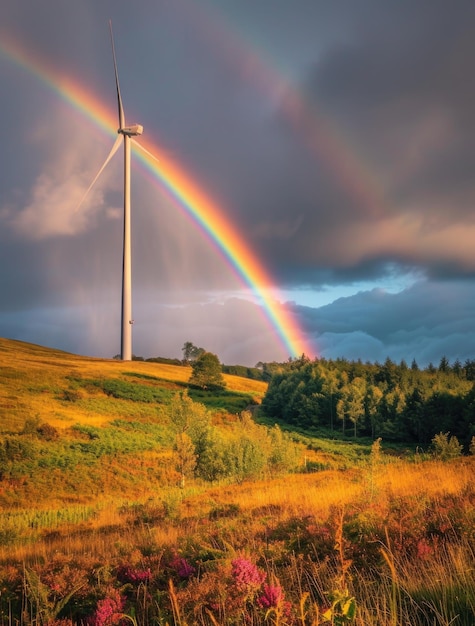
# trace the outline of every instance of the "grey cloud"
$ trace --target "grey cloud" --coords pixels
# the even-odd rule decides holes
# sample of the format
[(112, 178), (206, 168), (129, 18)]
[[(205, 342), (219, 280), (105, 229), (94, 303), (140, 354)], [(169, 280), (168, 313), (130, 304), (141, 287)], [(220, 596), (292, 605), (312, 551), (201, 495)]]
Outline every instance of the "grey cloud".
[[(364, 281), (392, 282), (397, 275), (424, 275), (428, 281), (395, 296), (376, 291), (317, 309), (296, 307), (302, 322), (327, 355), (355, 355), (364, 352), (382, 360), (386, 350), (400, 358), (437, 359), (438, 351), (463, 358), (470, 351), (475, 225), (473, 220), (475, 144), (472, 120), (475, 88), (468, 73), (475, 46), (472, 35), (475, 13), (473, 2), (413, 2), (281, 0), (144, 2), (133, 8), (122, 0), (98, 4), (90, 0), (66, 7), (60, 0), (48, 0), (40, 6), (24, 0), (8, 0), (2, 11), (3, 26), (14, 40), (36, 52), (113, 108), (115, 103), (107, 20), (113, 18), (123, 95), (128, 119), (143, 123), (146, 135), (180, 163), (216, 201), (279, 285), (298, 294), (299, 286), (317, 290)], [(8, 87), (0, 95), (5, 122), (3, 139), (7, 154), (0, 170), (0, 286), (6, 295), (1, 304), (0, 334), (13, 333), (107, 355), (118, 351), (114, 327), (120, 288), (120, 165), (112, 166), (81, 215), (74, 215), (74, 202), (107, 153), (109, 138), (55, 95), (44, 83), (6, 59), (0, 59), (0, 73)], [(206, 344), (228, 362), (247, 362), (279, 357), (274, 336), (257, 322), (257, 310), (239, 300), (218, 307), (209, 294), (237, 292), (241, 285), (215, 247), (137, 167), (133, 174), (134, 284), (136, 291), (137, 326), (137, 352), (146, 353), (147, 337), (154, 336), (153, 351), (174, 357), (185, 340)], [(171, 313), (161, 307), (181, 289), (184, 307)], [(74, 327), (75, 338), (65, 338), (68, 319)]]
[(420, 365), (426, 366), (430, 361), (437, 363), (445, 354), (451, 361), (472, 359), (475, 334), (473, 330), (473, 318), (475, 314), (475, 287), (470, 283), (461, 281), (450, 283), (421, 281), (399, 293), (391, 294), (379, 289), (359, 293), (353, 296), (339, 299), (329, 305), (316, 309), (297, 307), (305, 328), (314, 336), (321, 355), (331, 358), (342, 356), (380, 362), (388, 356), (396, 361), (405, 360), (409, 363), (414, 357)]

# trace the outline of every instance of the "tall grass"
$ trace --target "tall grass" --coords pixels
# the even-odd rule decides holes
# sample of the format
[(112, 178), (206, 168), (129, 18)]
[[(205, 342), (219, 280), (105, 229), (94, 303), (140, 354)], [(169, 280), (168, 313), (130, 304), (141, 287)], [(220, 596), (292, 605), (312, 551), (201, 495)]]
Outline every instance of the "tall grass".
[[(182, 490), (174, 464), (166, 412), (162, 410), (168, 393), (183, 386), (189, 375), (188, 368), (152, 363), (93, 360), (0, 340), (6, 376), (0, 379), (0, 407), (8, 413), (0, 442), (10, 441), (0, 491), (0, 626), (67, 626), (91, 623), (99, 626), (97, 610), (115, 602), (136, 626), (158, 624), (319, 626), (324, 624), (377, 626), (473, 626), (475, 605), (475, 458), (444, 462), (418, 457), (418, 461), (390, 458), (367, 445), (322, 441), (300, 434), (307, 447), (300, 472), (284, 476), (262, 473), (262, 479), (233, 484), (231, 476), (213, 484), (194, 479)], [(226, 394), (216, 402), (259, 397), (259, 381), (241, 381), (238, 395)], [(213, 421), (225, 433), (231, 433), (235, 418), (221, 411)], [(37, 418), (57, 428), (58, 436), (47, 439), (35, 426)]]

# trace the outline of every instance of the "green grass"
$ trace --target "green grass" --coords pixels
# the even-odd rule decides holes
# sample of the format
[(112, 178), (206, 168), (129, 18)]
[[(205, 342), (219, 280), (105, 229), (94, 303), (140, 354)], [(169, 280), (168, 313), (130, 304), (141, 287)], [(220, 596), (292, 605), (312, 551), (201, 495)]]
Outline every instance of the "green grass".
[(209, 391), (191, 387), (188, 394), (193, 401), (203, 403), (209, 410), (223, 410), (234, 414), (242, 412), (250, 405), (254, 405), (254, 399), (252, 395), (244, 393), (227, 390), (219, 391)]
[[(175, 392), (188, 387), (189, 368), (167, 364), (90, 359), (0, 339), (2, 366), (0, 370), (0, 468), (3, 473), (0, 485), (0, 625), (40, 623), (46, 614), (66, 619), (73, 614), (82, 624), (113, 586), (127, 595), (127, 615), (140, 626), (153, 623), (216, 625), (230, 623), (287, 624), (281, 615), (259, 609), (256, 602), (233, 597), (236, 591), (231, 579), (232, 560), (243, 555), (268, 573), (268, 582), (278, 581), (296, 612), (303, 606), (308, 618), (294, 617), (293, 623), (317, 624), (317, 605), (323, 610), (334, 592), (356, 597), (357, 626), (472, 626), (475, 603), (475, 585), (473, 581), (474, 513), (474, 464), (471, 458), (413, 463), (386, 455), (369, 465), (371, 442), (321, 431), (293, 430), (292, 437), (306, 446), (307, 473), (279, 474), (271, 471), (240, 483), (225, 479), (211, 483), (191, 477), (182, 489), (172, 456), (173, 439), (166, 407)], [(239, 422), (235, 416), (265, 392), (265, 384), (228, 375), (228, 390), (218, 393), (189, 389), (189, 396), (215, 411), (214, 432), (225, 438)], [(125, 585), (118, 575), (124, 565), (154, 573), (147, 589)], [(198, 574), (187, 580), (180, 578), (171, 566), (178, 555), (192, 564)], [(213, 622), (205, 610), (218, 605), (231, 616)], [(173, 616), (170, 601), (175, 601), (181, 617)], [(56, 610), (66, 597), (67, 607), (60, 615)], [(253, 434), (248, 421), (243, 437)], [(78, 593), (69, 603), (68, 596), (76, 588)]]
[[(0, 370), (0, 473), (3, 488), (0, 492), (0, 505), (9, 506), (29, 503), (33, 499), (40, 508), (61, 498), (74, 502), (82, 502), (104, 490), (130, 493), (140, 481), (146, 489), (162, 480), (165, 485), (173, 473), (173, 465), (164, 460), (171, 450), (173, 438), (168, 425), (167, 407), (174, 395), (187, 387), (191, 369), (171, 364), (90, 359), (20, 342), (0, 339), (0, 353), (3, 361)], [(228, 389), (218, 395), (193, 389), (190, 395), (210, 408), (219, 409), (219, 413), (238, 413), (266, 389), (265, 383), (227, 376)], [(137, 464), (136, 459), (147, 455), (151, 458)]]

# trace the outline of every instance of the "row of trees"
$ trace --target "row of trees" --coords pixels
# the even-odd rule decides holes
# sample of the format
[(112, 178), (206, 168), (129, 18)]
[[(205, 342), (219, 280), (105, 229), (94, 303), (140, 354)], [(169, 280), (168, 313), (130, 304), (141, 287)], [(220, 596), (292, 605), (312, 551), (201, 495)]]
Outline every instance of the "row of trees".
[(266, 415), (301, 427), (321, 427), (340, 430), (344, 433), (384, 438), (388, 440), (412, 442), (427, 446), (437, 432), (450, 432), (467, 446), (475, 432), (475, 388), (469, 370), (454, 368), (444, 358), (438, 368), (433, 367), (422, 370), (414, 364), (410, 368), (403, 362), (398, 365), (387, 359), (383, 365), (339, 360), (334, 361), (322, 359), (311, 362), (303, 357), (283, 366), (278, 371), (273, 373), (262, 406)]

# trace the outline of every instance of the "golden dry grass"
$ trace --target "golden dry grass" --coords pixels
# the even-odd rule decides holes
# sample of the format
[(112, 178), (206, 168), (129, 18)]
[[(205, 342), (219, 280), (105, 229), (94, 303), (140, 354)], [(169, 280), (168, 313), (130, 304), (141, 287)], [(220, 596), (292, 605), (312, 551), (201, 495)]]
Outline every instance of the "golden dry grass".
[[(57, 402), (62, 392), (70, 386), (67, 376), (96, 379), (130, 377), (131, 373), (153, 377), (171, 383), (186, 384), (191, 376), (191, 367), (141, 361), (124, 362), (112, 359), (103, 359), (81, 356), (18, 341), (0, 338), (0, 409), (4, 414), (3, 422), (0, 426), (0, 431), (14, 431), (17, 424), (16, 416), (22, 420), (35, 416), (57, 428), (64, 428), (79, 422), (98, 427), (112, 418), (94, 410), (88, 411), (83, 409), (75, 403)], [(224, 375), (227, 387), (231, 391), (248, 393), (258, 400), (263, 396), (267, 388), (267, 383), (230, 375)], [(94, 393), (81, 390), (82, 395), (87, 397)]]
[[(212, 526), (213, 511), (237, 509), (230, 519), (228, 533), (246, 534), (251, 546), (254, 537), (269, 524), (275, 526), (293, 519), (313, 519), (315, 523), (324, 523), (332, 510), (349, 511), (356, 505), (366, 507), (368, 512), (375, 508), (383, 515), (389, 498), (405, 501), (407, 507), (449, 494), (463, 500), (464, 494), (475, 482), (475, 459), (471, 457), (444, 464), (435, 460), (415, 465), (402, 461), (379, 466), (375, 477), (376, 491), (372, 494), (367, 468), (339, 471), (329, 470), (311, 474), (296, 474), (240, 484), (215, 486), (197, 484), (184, 491), (164, 487), (160, 492), (137, 491), (134, 501), (128, 496), (111, 498), (96, 496), (91, 504), (96, 507), (96, 515), (88, 521), (74, 526), (64, 526), (52, 534), (44, 533), (44, 537), (33, 544), (10, 546), (4, 553), (10, 559), (19, 560), (45, 558), (57, 551), (73, 554), (117, 554), (123, 546), (154, 544), (163, 548), (174, 546), (206, 528), (205, 521)], [(136, 511), (133, 502), (154, 519), (150, 522), (135, 524)], [(167, 515), (163, 505), (168, 499), (173, 506), (173, 517)], [(409, 507), (406, 514), (412, 515)]]
[[(423, 500), (449, 494), (459, 496), (475, 481), (475, 459), (470, 457), (447, 463), (436, 461), (429, 461), (419, 464), (408, 463), (402, 460), (378, 466), (373, 477), (370, 477), (370, 470), (366, 467), (343, 471), (328, 470), (311, 474), (294, 474), (261, 481), (211, 489), (207, 490), (207, 498), (216, 503), (223, 504), (238, 503), (243, 512), (267, 508), (274, 511), (285, 511), (285, 516), (305, 516), (310, 515), (320, 518), (325, 518), (332, 507), (346, 507), (359, 500), (370, 500), (371, 488), (377, 494), (374, 498), (381, 504), (387, 495), (400, 498), (408, 497)], [(206, 507), (202, 493), (192, 505), (195, 510)]]

